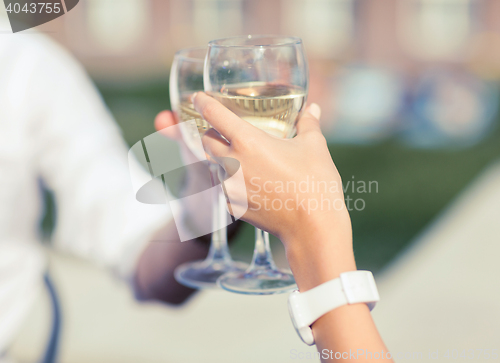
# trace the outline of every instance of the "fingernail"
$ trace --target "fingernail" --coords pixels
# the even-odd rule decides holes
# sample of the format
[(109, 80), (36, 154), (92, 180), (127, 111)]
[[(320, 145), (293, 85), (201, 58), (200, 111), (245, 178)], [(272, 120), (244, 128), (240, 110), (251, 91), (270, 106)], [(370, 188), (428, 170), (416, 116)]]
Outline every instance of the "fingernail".
[(196, 97), (198, 93), (199, 92), (196, 92), (192, 94), (191, 97), (191, 102), (194, 103)]
[(315, 103), (312, 103), (308, 108), (308, 110), (306, 110), (316, 118), (319, 119), (321, 115), (321, 109), (319, 105)]

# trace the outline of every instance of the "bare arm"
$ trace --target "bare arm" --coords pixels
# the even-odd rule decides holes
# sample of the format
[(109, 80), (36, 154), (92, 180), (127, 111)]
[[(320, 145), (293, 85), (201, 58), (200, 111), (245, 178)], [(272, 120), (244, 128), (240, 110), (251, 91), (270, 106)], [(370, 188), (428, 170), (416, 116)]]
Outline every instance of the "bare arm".
[[(385, 354), (388, 351), (377, 330), (368, 308), (365, 304), (356, 304), (343, 306), (326, 314), (317, 320), (312, 326), (317, 348), (324, 362), (334, 360), (336, 351), (342, 357), (341, 361), (348, 361), (352, 359), (358, 362), (369, 361), (376, 358), (366, 352)], [(328, 241), (328, 243), (315, 243), (306, 249), (300, 249), (289, 248), (287, 255), (300, 291), (306, 291), (314, 287), (338, 277), (342, 272), (355, 271), (356, 267), (352, 247), (350, 221), (347, 215), (344, 223), (339, 223), (338, 229), (317, 227), (307, 232), (308, 241)], [(291, 246), (300, 246), (299, 238), (307, 238), (297, 235), (286, 243)]]

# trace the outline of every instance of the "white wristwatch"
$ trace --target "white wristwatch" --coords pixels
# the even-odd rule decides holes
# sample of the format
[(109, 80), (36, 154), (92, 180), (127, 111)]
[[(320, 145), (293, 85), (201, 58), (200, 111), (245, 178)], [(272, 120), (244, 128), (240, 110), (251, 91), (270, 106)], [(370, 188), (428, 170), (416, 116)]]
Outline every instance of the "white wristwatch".
[(303, 342), (309, 345), (315, 345), (314, 337), (310, 326), (318, 319), (325, 314), (339, 307), (347, 304), (366, 303), (371, 311), (379, 300), (379, 296), (373, 275), (370, 271), (360, 271), (343, 272), (340, 277), (322, 284), (312, 289), (302, 293), (295, 291), (290, 294), (288, 301), (289, 312), (294, 326), (299, 336)]

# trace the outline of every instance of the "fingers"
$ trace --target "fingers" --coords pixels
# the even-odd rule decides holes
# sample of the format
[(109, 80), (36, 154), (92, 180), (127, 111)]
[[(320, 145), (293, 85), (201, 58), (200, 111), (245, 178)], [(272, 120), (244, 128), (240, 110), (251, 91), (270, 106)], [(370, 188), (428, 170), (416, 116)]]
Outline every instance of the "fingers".
[(319, 118), (321, 115), (321, 110), (319, 106), (315, 103), (313, 103), (307, 108), (305, 112), (300, 119), (297, 124), (297, 135), (312, 131), (321, 133)]
[(204, 92), (197, 92), (192, 98), (196, 111), (200, 113), (205, 120), (222, 135), (231, 142), (235, 139), (237, 135), (244, 135), (252, 132), (257, 129), (247, 122), (241, 119), (215, 99), (206, 95)]
[(203, 145), (206, 152), (209, 156), (210, 161), (216, 162), (220, 166), (219, 173), (219, 178), (222, 180), (226, 180), (234, 175), (240, 169), (240, 162), (235, 158), (230, 156), (231, 146), (215, 129), (209, 129), (202, 138)]
[(168, 111), (163, 111), (158, 114), (155, 119), (154, 124), (156, 130), (165, 136), (173, 140), (177, 140), (178, 141), (182, 139), (182, 136), (178, 127), (169, 127), (176, 124), (175, 118), (172, 112), (167, 110)]
[(211, 157), (218, 158), (224, 157), (228, 155), (230, 150), (230, 145), (221, 136), (217, 131), (213, 129), (209, 129), (204, 135), (202, 139), (203, 146), (205, 150)]

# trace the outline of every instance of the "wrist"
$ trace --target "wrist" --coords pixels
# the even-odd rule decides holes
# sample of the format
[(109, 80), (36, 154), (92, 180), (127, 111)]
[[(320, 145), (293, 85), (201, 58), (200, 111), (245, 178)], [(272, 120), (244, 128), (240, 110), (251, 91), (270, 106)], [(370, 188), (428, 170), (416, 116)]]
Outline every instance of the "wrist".
[(341, 248), (333, 248), (329, 250), (324, 249), (313, 252), (303, 253), (299, 254), (287, 253), (287, 257), (298, 287), (302, 293), (324, 283), (339, 277), (341, 273), (357, 270), (352, 249), (343, 251)]
[(341, 273), (349, 271), (355, 271), (356, 267), (352, 245), (352, 233), (350, 221), (348, 214), (344, 216), (339, 216), (328, 223), (324, 221), (319, 221), (322, 223), (303, 223), (309, 227), (302, 229), (302, 233), (293, 233), (283, 241), (285, 246), (288, 261), (300, 291), (305, 291), (315, 287), (323, 283), (339, 277)]

